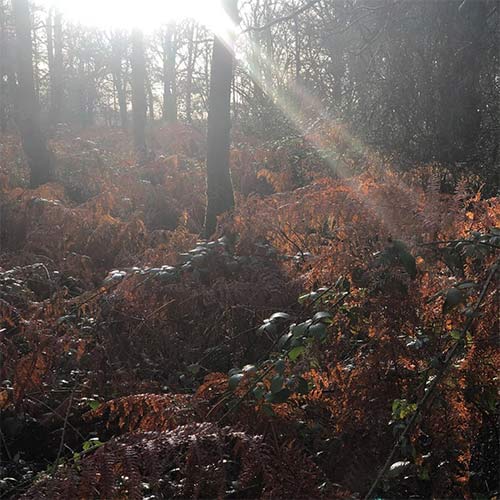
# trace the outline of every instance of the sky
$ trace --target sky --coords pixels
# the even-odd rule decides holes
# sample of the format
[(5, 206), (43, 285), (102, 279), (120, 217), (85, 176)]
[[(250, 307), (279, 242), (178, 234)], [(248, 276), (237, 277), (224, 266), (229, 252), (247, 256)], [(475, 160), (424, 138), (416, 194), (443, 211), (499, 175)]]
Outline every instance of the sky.
[(170, 21), (187, 17), (191, 17), (211, 27), (217, 26), (220, 16), (220, 5), (218, 0), (37, 0), (41, 4), (47, 6), (56, 6), (68, 20), (90, 26), (104, 28), (123, 28), (128, 29), (139, 28), (146, 32), (151, 31)]

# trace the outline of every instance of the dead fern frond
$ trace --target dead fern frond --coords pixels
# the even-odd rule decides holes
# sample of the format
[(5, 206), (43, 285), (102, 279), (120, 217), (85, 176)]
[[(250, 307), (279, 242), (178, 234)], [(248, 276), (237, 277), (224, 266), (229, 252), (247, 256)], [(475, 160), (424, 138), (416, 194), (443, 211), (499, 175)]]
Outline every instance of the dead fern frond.
[[(302, 453), (293, 442), (288, 443), (277, 453), (265, 443), (262, 436), (254, 436), (226, 427), (221, 429), (209, 422), (182, 426), (167, 432), (140, 432), (113, 439), (89, 456), (82, 459), (77, 466), (67, 466), (59, 470), (54, 478), (41, 479), (21, 499), (81, 499), (91, 497), (111, 499), (138, 498), (153, 494), (160, 498), (222, 498), (235, 495), (253, 498), (291, 498), (322, 497), (320, 486), (324, 479), (315, 464)], [(95, 493), (87, 496), (91, 489)]]
[(186, 425), (198, 421), (199, 417), (190, 395), (151, 394), (138, 394), (117, 399), (106, 402), (96, 409), (84, 415), (84, 419), (88, 424), (103, 426), (106, 431), (112, 435), (117, 435), (129, 432), (143, 431), (168, 431), (180, 425)]

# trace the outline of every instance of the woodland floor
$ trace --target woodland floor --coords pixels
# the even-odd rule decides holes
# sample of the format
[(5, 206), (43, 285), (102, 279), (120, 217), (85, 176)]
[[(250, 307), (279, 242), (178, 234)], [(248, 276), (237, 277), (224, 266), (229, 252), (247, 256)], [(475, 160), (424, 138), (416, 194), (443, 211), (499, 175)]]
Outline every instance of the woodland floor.
[[(203, 136), (184, 126), (156, 129), (154, 147), (170, 152), (137, 166), (126, 134), (116, 130), (91, 130), (77, 137), (68, 132), (51, 140), (57, 160), (57, 181), (34, 190), (20, 187), (27, 175), (17, 137), (1, 137), (0, 192), (0, 382), (1, 437), (0, 496), (8, 498), (361, 498), (366, 495), (403, 431), (387, 472), (372, 493), (377, 498), (493, 498), (498, 492), (498, 272), (500, 240), (500, 199), (483, 197), (477, 178), (458, 179), (453, 194), (440, 194), (441, 169), (429, 165), (404, 173), (351, 144), (339, 129), (324, 129), (315, 137), (263, 144), (245, 140), (232, 150), (231, 162), (237, 205), (233, 213), (222, 218), (213, 241), (200, 241), (205, 199)], [(320, 155), (309, 144), (323, 147)]]

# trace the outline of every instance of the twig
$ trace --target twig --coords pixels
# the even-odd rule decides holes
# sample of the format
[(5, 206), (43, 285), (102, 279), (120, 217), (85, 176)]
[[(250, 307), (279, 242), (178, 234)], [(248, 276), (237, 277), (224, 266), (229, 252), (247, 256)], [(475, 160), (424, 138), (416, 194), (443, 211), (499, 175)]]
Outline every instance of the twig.
[(76, 384), (75, 384), (69, 398), (68, 406), (65, 417), (61, 437), (60, 443), (53, 471), (51, 472), (53, 476), (57, 470), (64, 445), (65, 434), (67, 429), (70, 411), (71, 411), (73, 398), (76, 387)]
[[(311, 309), (321, 298), (335, 287), (335, 285), (333, 285), (323, 292), (309, 304), (307, 305), (306, 309)], [(335, 308), (343, 302), (351, 293), (350, 290), (349, 292), (345, 292), (331, 307), (332, 309)]]
[(438, 246), (444, 244), (453, 244), (462, 243), (466, 245), (471, 245), (478, 244), (490, 247), (497, 249), (500, 249), (500, 246), (490, 243), (481, 241), (461, 240), (446, 240), (442, 241), (437, 241), (426, 243), (421, 243), (417, 245), (421, 247), (432, 246)]
[(305, 261), (305, 257), (304, 252), (301, 247), (297, 244), (290, 238), (286, 235), (285, 231), (281, 229), (278, 229), (278, 233), (283, 237), (297, 249), (300, 254), (303, 261)]
[(2, 431), (1, 426), (0, 428), (0, 437), (4, 448), (9, 461), (12, 461), (12, 456), (9, 450), (9, 448), (7, 444), (7, 442)]
[(109, 287), (100, 287), (97, 291), (93, 293), (82, 301), (83, 302), (78, 302), (78, 299), (81, 299), (81, 295), (69, 301), (69, 305), (78, 309), (90, 302), (97, 297), (106, 293), (117, 287), (123, 280), (121, 280), (111, 284)]
[[(30, 400), (35, 403), (40, 404), (49, 410), (53, 414), (64, 422), (66, 418), (62, 416), (55, 410), (49, 405), (47, 404), (43, 401), (37, 398), (36, 398), (32, 395), (31, 395), (26, 399)], [(69, 422), (68, 423), (69, 427), (75, 431), (79, 436), (82, 440), (85, 440), (84, 436), (82, 435), (78, 429)]]
[(145, 318), (143, 318), (138, 326), (135, 331), (133, 335), (136, 335), (140, 333), (142, 329), (148, 321), (149, 321), (171, 304), (175, 302), (176, 301), (175, 299), (171, 299), (163, 304), (151, 313)]
[(292, 19), (299, 15), (308, 10), (321, 1), (322, 0), (311, 0), (303, 6), (297, 9), (291, 13), (277, 18), (260, 27), (250, 27), (241, 32), (242, 34), (254, 31), (254, 32), (263, 31), (275, 25)]
[(484, 285), (482, 291), (474, 308), (464, 326), (459, 337), (453, 346), (448, 352), (442, 364), (441, 370), (432, 381), (427, 391), (418, 404), (416, 409), (405, 428), (394, 445), (387, 459), (364, 499), (369, 500), (373, 495), (379, 484), (389, 469), (392, 463), (393, 457), (403, 441), (412, 429), (418, 418), (423, 411), (427, 403), (444, 377), (452, 361), (474, 320), (491, 282), (498, 268), (500, 260), (497, 260), (492, 267)]

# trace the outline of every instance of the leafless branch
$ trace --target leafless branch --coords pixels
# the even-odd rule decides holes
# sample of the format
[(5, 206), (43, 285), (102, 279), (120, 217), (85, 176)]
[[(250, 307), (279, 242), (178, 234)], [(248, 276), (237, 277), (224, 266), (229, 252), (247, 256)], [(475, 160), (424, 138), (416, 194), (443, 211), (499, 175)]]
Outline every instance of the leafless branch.
[(297, 9), (291, 13), (277, 18), (260, 27), (250, 27), (241, 32), (244, 33), (255, 31), (263, 31), (277, 24), (288, 21), (296, 17), (304, 12), (308, 10), (321, 1), (322, 0), (311, 0), (301, 7)]

